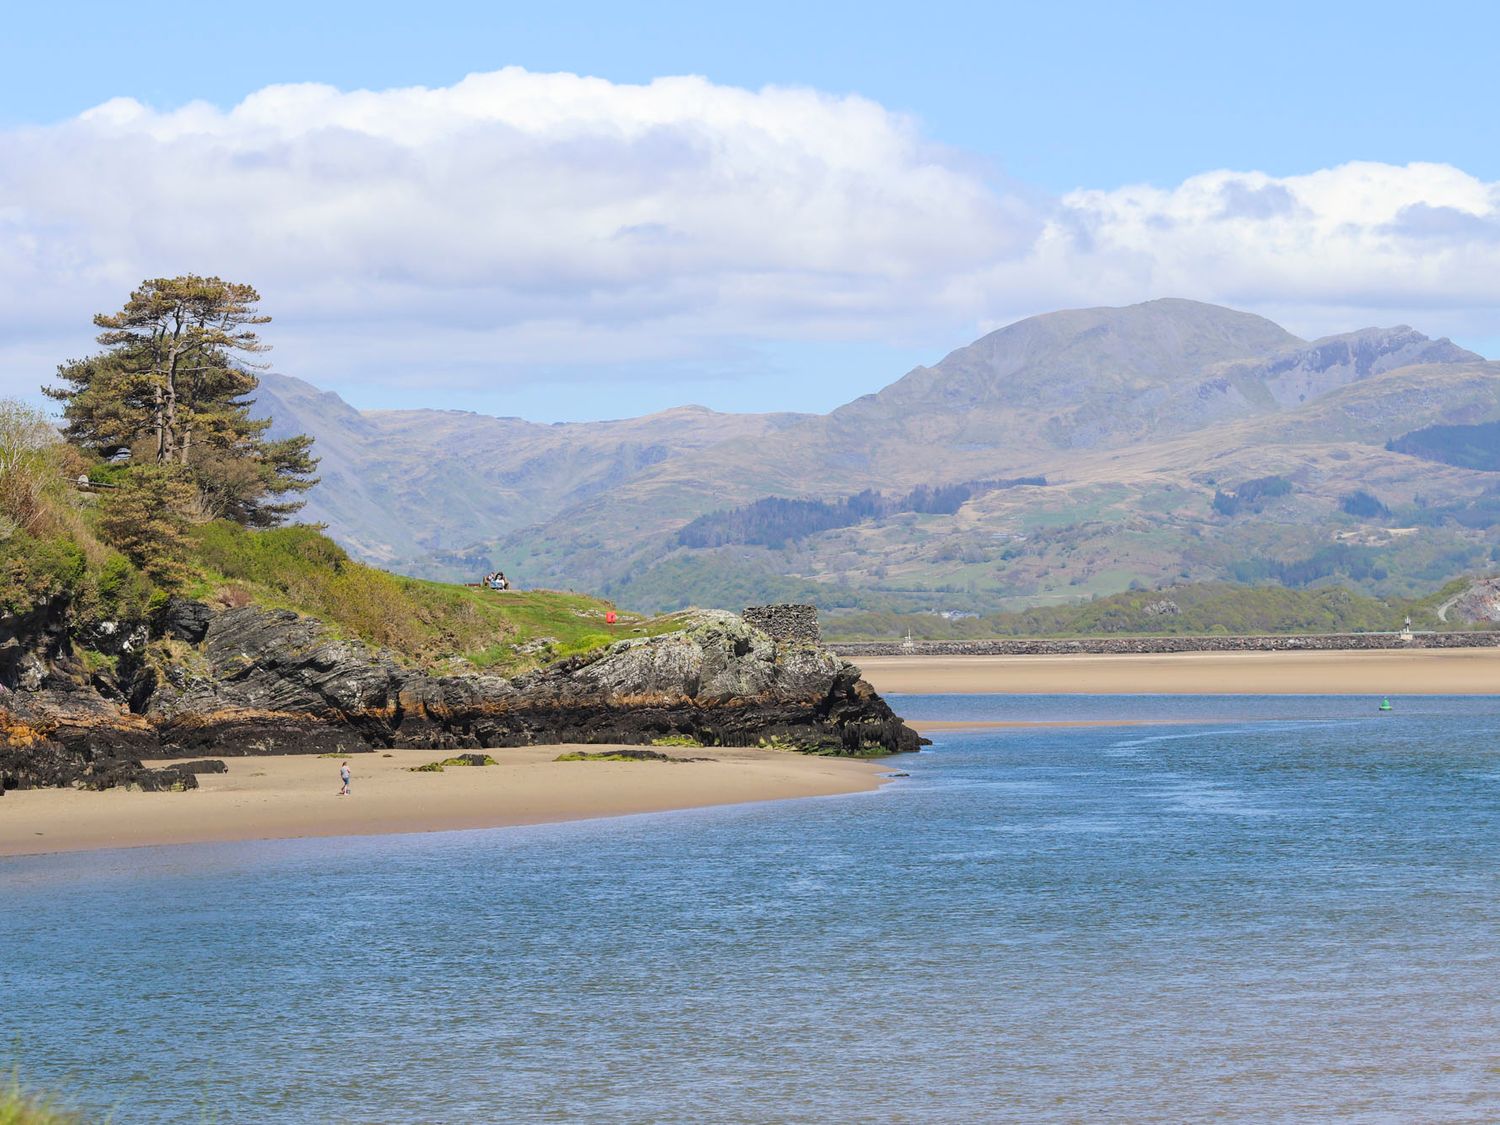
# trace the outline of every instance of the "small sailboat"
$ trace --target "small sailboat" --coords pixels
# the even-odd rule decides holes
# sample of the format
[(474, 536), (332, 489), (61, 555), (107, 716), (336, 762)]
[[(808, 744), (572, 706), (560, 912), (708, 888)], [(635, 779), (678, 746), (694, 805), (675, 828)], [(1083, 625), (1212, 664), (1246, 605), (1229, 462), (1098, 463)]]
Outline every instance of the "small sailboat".
[(1390, 702), (1388, 697), (1384, 697), (1379, 705), (1378, 710), (1382, 712), (1388, 712), (1393, 710), (1392, 704)]

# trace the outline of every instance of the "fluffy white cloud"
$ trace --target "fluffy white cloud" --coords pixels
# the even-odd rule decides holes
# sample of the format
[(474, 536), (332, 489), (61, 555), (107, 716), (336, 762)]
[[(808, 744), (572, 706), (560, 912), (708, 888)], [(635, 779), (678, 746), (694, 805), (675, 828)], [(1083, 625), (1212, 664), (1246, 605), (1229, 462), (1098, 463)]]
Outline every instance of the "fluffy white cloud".
[[(1427, 330), (1493, 336), (1500, 327), (1500, 188), (1448, 165), (1352, 163), (1308, 174), (1278, 178), (1222, 171), (1200, 174), (1169, 190), (1137, 185), (1109, 191), (1078, 191), (1065, 196), (1025, 266), (1063, 292), (1113, 301), (1138, 299), (1140, 294), (1192, 296), (1267, 312), (1307, 335), (1405, 319)], [(1014, 276), (1008, 267), (991, 276)]]
[(914, 122), (865, 99), (794, 89), (737, 90), (686, 76), (636, 86), (507, 68), (443, 88), (345, 92), (319, 85), (270, 86), (229, 110), (198, 103), (164, 113), (121, 98), (60, 124), (0, 132), (0, 390), (30, 389), (51, 360), (89, 347), (88, 314), (115, 305), (141, 277), (197, 270), (254, 282), (264, 293), (283, 366), (321, 382), (409, 384), (413, 374), (456, 384), (535, 363), (598, 370), (729, 354), (747, 340), (880, 339), (938, 327), (954, 345), (969, 331), (1049, 308), (1180, 295), (1256, 308), (1305, 333), (1404, 318), (1430, 330), (1491, 335), (1500, 282), (1500, 192), (1451, 166), (1352, 164), (1293, 178), (1211, 171), (1169, 189), (1135, 186), (1048, 198), (1000, 183), (973, 161), (927, 142)]
[(253, 280), (282, 324), (302, 333), (427, 335), (434, 366), (465, 358), (465, 343), (517, 360), (507, 343), (574, 338), (581, 354), (687, 354), (716, 337), (844, 332), (923, 305), (948, 276), (1023, 250), (1031, 235), (1026, 212), (923, 138), (912, 122), (864, 99), (794, 89), (740, 90), (689, 77), (625, 86), (569, 75), (507, 69), (442, 88), (346, 93), (318, 85), (268, 87), (226, 112), (202, 103), (162, 114), (121, 98), (61, 124), (0, 134), (0, 313), (12, 334), (107, 306), (144, 276), (193, 270)]

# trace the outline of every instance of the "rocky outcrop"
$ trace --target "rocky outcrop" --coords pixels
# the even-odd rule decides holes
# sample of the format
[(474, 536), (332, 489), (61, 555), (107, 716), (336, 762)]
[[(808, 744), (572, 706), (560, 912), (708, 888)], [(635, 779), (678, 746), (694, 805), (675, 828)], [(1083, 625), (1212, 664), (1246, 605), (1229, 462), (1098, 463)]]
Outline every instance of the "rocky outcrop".
[(1478, 581), (1444, 607), (1448, 619), (1468, 624), (1485, 625), (1500, 623), (1500, 578), (1490, 578)]
[[(290, 612), (249, 607), (206, 613), (187, 604), (170, 605), (155, 625), (158, 636), (173, 638), (125, 661), (106, 691), (69, 665), (65, 637), (32, 681), (8, 680), (0, 698), (0, 784), (8, 788), (83, 783), (110, 762), (163, 758), (294, 753), (353, 753), (394, 747), (463, 750), (561, 742), (643, 744), (678, 735), (705, 745), (774, 745), (803, 750), (873, 755), (918, 749), (920, 741), (848, 663), (817, 644), (775, 640), (731, 613), (698, 613), (680, 633), (622, 641), (515, 678), (478, 675), (434, 675), (402, 665), (386, 654), (334, 636), (319, 622)], [(183, 770), (184, 784), (196, 784), (195, 771)]]

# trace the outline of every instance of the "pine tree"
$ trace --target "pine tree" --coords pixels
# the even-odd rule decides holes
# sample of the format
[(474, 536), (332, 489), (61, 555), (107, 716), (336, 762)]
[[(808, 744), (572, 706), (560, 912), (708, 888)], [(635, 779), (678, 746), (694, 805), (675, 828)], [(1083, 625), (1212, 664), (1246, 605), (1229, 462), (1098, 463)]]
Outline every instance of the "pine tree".
[(127, 454), (134, 465), (180, 466), (197, 491), (202, 512), (252, 526), (272, 526), (301, 508), (301, 501), (277, 498), (305, 491), (315, 483), (311, 439), (303, 435), (275, 441), (265, 439), (270, 422), (249, 415), (258, 381), (250, 357), (269, 350), (256, 331), (271, 318), (258, 312), (259, 295), (251, 286), (190, 275), (143, 281), (119, 312), (95, 316), (104, 353), (59, 367), (60, 387), (43, 387), (44, 393), (64, 403), (65, 438), (108, 459)]

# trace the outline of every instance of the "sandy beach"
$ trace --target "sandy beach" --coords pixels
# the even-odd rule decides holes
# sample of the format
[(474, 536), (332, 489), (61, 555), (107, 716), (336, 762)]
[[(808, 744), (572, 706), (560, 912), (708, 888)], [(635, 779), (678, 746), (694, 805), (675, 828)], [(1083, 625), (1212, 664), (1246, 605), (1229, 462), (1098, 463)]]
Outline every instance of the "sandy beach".
[(867, 657), (857, 660), (867, 679), (881, 693), (1040, 693), (1325, 694), (1500, 694), (1500, 648), (1395, 651), (1230, 652), (1118, 655), (972, 656), (950, 657), (922, 656)]
[(353, 794), (337, 796), (339, 760), (308, 755), (227, 758), (228, 774), (201, 774), (199, 790), (175, 793), (57, 790), (11, 791), (0, 798), (0, 856), (198, 842), (397, 833), (510, 826), (780, 799), (853, 793), (877, 789), (890, 763), (816, 757), (753, 749), (670, 750), (672, 756), (712, 758), (696, 762), (558, 762), (553, 759), (572, 748), (599, 752), (609, 747), (542, 747), (492, 750), (497, 766), (448, 768), (443, 772), (410, 772), (412, 768), (447, 756), (433, 751), (397, 751), (352, 756)]

